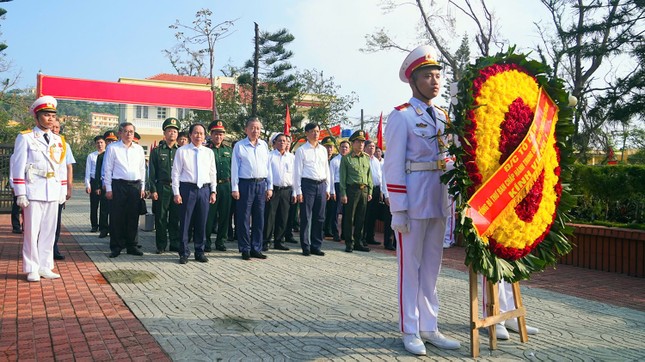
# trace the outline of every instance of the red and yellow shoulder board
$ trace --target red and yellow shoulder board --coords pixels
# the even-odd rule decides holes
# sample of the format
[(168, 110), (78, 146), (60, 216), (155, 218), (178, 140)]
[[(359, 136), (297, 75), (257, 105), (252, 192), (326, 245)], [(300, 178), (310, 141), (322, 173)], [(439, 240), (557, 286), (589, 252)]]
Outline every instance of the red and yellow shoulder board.
[(405, 103), (403, 104), (396, 107), (395, 106), (395, 110), (400, 111), (404, 110), (412, 105), (409, 103)]
[(32, 130), (30, 129), (22, 131), (19, 133), (23, 134), (27, 134), (32, 132)]

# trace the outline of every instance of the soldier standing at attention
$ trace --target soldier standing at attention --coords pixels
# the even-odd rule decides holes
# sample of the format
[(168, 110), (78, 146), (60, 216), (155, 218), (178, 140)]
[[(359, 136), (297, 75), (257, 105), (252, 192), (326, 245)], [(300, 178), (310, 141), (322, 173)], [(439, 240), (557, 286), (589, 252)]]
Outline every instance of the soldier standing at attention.
[(36, 119), (36, 127), (22, 132), (17, 136), (10, 162), (10, 175), (17, 200), (17, 205), (23, 209), (24, 216), (23, 263), (23, 271), (27, 273), (27, 281), (36, 282), (42, 277), (49, 279), (61, 278), (59, 274), (54, 273), (53, 249), (55, 234), (58, 206), (66, 201), (67, 189), (66, 145), (63, 139), (50, 130), (56, 120), (56, 99), (50, 96), (39, 97), (31, 106), (30, 111)]
[(353, 133), (349, 139), (352, 144), (352, 151), (341, 159), (340, 168), (340, 201), (344, 205), (343, 218), (343, 231), (346, 246), (345, 251), (350, 253), (354, 250), (368, 252), (371, 250), (367, 247), (362, 245), (363, 229), (367, 203), (371, 200), (372, 194), (372, 178), (371, 174), (369, 156), (363, 152), (365, 137), (364, 131), (360, 130)]
[(165, 120), (162, 126), (164, 136), (164, 140), (160, 142), (158, 147), (151, 151), (149, 159), (149, 188), (154, 205), (155, 224), (156, 234), (156, 253), (160, 254), (164, 252), (169, 243), (169, 251), (178, 252), (180, 240), (179, 229), (179, 206), (173, 202), (172, 182), (171, 175), (173, 162), (178, 146), (176, 141), (179, 128), (179, 122), (176, 118), (170, 117)]
[(232, 202), (231, 191), (231, 169), (232, 149), (222, 143), (226, 134), (224, 124), (220, 121), (213, 121), (209, 126), (211, 138), (211, 147), (214, 153), (217, 172), (217, 199), (215, 203), (210, 205), (207, 223), (206, 224), (206, 242), (205, 251), (208, 252), (212, 251), (212, 243), (211, 236), (214, 226), (217, 225), (217, 236), (215, 242), (215, 249), (219, 251), (227, 251), (225, 244), (228, 238), (228, 232), (230, 224), (230, 211)]
[(442, 259), (446, 212), (448, 208), (447, 186), (441, 183), (440, 177), (446, 168), (444, 142), (444, 127), (448, 120), (445, 113), (433, 106), (432, 101), (441, 91), (441, 67), (436, 59), (434, 49), (428, 46), (419, 46), (406, 57), (399, 71), (400, 79), (411, 86), (412, 96), (409, 102), (399, 106), (390, 114), (385, 132), (385, 138), (388, 149), (384, 164), (384, 174), (390, 198), (390, 207), (392, 214), (392, 227), (395, 232), (397, 241), (399, 310), (400, 326), (404, 348), (414, 355), (426, 355), (425, 341), (443, 349), (457, 349), (461, 346), (458, 341), (447, 338), (438, 329), (437, 322), (439, 303), (436, 286)]
[(97, 191), (94, 187), (96, 183), (96, 163), (98, 155), (105, 151), (106, 144), (103, 136), (99, 135), (94, 138), (94, 140), (96, 151), (89, 154), (86, 160), (85, 179), (84, 178), (85, 189), (90, 198), (90, 212), (91, 232), (97, 232), (99, 228), (98, 211), (99, 211), (100, 195), (95, 192)]

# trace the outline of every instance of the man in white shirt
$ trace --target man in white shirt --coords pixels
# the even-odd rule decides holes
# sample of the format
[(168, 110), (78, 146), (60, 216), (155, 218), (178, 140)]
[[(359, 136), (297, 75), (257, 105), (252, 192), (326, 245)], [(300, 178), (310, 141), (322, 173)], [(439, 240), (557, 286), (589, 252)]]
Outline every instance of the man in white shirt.
[(264, 250), (268, 249), (272, 236), (274, 241), (274, 249), (279, 250), (290, 250), (284, 244), (284, 237), (287, 226), (290, 204), (295, 202), (295, 198), (292, 198), (293, 171), (294, 155), (288, 152), (288, 145), (287, 137), (283, 134), (279, 134), (274, 137), (272, 143), (274, 148), (269, 155), (269, 161), (273, 182), (273, 194), (266, 207), (265, 217)]
[(236, 201), (235, 224), (238, 242), (238, 247), (243, 259), (248, 261), (251, 257), (266, 260), (266, 256), (262, 252), (264, 229), (264, 212), (266, 200), (271, 199), (273, 187), (272, 175), (269, 169), (269, 152), (267, 143), (259, 138), (262, 130), (262, 124), (256, 116), (246, 122), (245, 131), (248, 137), (239, 141), (234, 145), (231, 168), (232, 196)]
[(383, 179), (382, 165), (380, 161), (375, 155), (376, 146), (375, 143), (370, 140), (365, 140), (365, 152), (370, 158), (370, 167), (373, 184), (372, 194), (372, 198), (367, 204), (365, 219), (364, 233), (363, 234), (362, 243), (364, 246), (371, 245), (380, 245), (380, 242), (375, 241), (375, 225), (377, 219), (383, 219), (381, 211), (382, 211), (381, 204), (384, 201), (382, 189), (384, 184)]
[(204, 254), (206, 226), (210, 205), (216, 203), (217, 173), (214, 154), (211, 149), (203, 145), (206, 138), (206, 127), (198, 123), (190, 126), (189, 131), (190, 143), (177, 149), (172, 168), (172, 187), (175, 203), (179, 205), (181, 243), (179, 247), (179, 264), (187, 264), (190, 251), (188, 245), (189, 235), (191, 231), (191, 219), (194, 224), (194, 236), (195, 260), (201, 262), (209, 262)]
[(336, 199), (336, 209), (333, 211), (335, 216), (332, 222), (332, 235), (334, 241), (340, 241), (345, 238), (343, 234), (339, 235), (338, 228), (338, 215), (342, 213), (343, 205), (340, 199), (340, 166), (342, 157), (350, 152), (350, 143), (346, 140), (342, 140), (339, 146), (339, 154), (334, 157), (330, 162), (330, 177), (334, 187), (330, 187), (330, 191), (331, 197)]
[(128, 254), (140, 256), (144, 253), (137, 247), (137, 238), (140, 204), (140, 200), (145, 197), (145, 156), (143, 148), (139, 145), (133, 142), (135, 127), (132, 123), (124, 122), (119, 125), (120, 141), (110, 144), (105, 153), (103, 166), (104, 172), (104, 182), (106, 193), (106, 199), (111, 200), (110, 217), (110, 258), (118, 257), (122, 249), (126, 248)]
[(293, 193), (300, 205), (300, 241), (303, 255), (308, 256), (312, 254), (320, 256), (326, 255), (321, 249), (323, 238), (323, 228), (326, 202), (330, 197), (330, 176), (327, 149), (318, 142), (320, 131), (318, 124), (310, 123), (305, 126), (307, 142), (296, 150), (294, 165), (294, 188)]
[(97, 232), (99, 227), (98, 212), (100, 199), (100, 195), (94, 187), (96, 184), (96, 162), (99, 154), (105, 151), (106, 144), (103, 136), (99, 135), (94, 138), (95, 146), (97, 150), (89, 154), (86, 160), (85, 176), (84, 181), (86, 194), (89, 194), (90, 200), (90, 212), (91, 232)]

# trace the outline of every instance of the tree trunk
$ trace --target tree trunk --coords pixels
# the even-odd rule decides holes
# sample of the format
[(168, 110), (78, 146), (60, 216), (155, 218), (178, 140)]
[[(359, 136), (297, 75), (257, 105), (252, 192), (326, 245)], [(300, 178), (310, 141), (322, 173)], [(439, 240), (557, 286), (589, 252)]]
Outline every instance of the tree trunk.
[(254, 62), (253, 74), (252, 91), (252, 117), (257, 116), (258, 82), (259, 62), (259, 27), (257, 23), (253, 23), (255, 24), (255, 39)]

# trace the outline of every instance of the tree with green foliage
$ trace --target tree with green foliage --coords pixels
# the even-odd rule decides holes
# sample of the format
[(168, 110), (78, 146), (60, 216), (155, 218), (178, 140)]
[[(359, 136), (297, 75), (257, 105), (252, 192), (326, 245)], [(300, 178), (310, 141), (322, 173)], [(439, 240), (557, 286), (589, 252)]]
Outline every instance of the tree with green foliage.
[(289, 104), (293, 125), (303, 118), (297, 112), (295, 102), (300, 92), (300, 85), (296, 76), (293, 71), (294, 67), (289, 61), (294, 53), (286, 48), (295, 38), (286, 28), (273, 32), (262, 31), (258, 36), (258, 50), (252, 59), (247, 61), (244, 66), (245, 72), (238, 77), (238, 83), (249, 86), (253, 84), (254, 78), (252, 74), (253, 70), (257, 68), (257, 75), (256, 82), (258, 86), (257, 93), (253, 96), (258, 99), (257, 115), (262, 121), (264, 128), (265, 135), (282, 130), (285, 118), (287, 104)]

